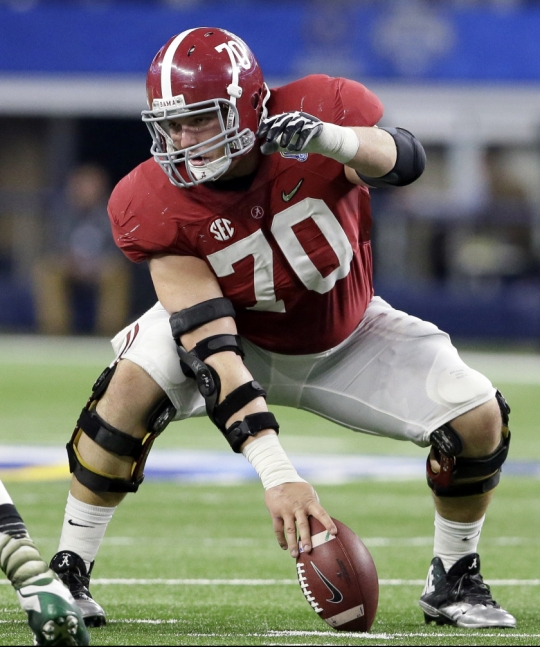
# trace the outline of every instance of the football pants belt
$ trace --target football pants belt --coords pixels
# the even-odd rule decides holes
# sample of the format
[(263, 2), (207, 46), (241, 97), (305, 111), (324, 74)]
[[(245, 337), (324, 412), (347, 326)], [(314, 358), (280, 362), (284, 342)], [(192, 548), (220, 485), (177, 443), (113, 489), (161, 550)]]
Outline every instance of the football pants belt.
[[(437, 497), (455, 497), (479, 495), (490, 491), (499, 484), (501, 468), (507, 458), (511, 435), (508, 427), (510, 408), (501, 393), (497, 390), (496, 397), (502, 419), (502, 434), (501, 443), (495, 451), (487, 456), (474, 458), (465, 458), (459, 456), (463, 448), (463, 443), (457, 431), (448, 423), (433, 432), (430, 437), (432, 448), (426, 463), (427, 483)], [(435, 472), (432, 467), (431, 462), (432, 457), (438, 462), (440, 467), (439, 471)]]
[[(164, 398), (156, 407), (149, 417), (146, 436), (142, 439), (135, 438), (107, 423), (95, 410), (97, 403), (105, 392), (116, 369), (116, 364), (104, 370), (94, 385), (91, 395), (79, 418), (71, 439), (66, 446), (68, 455), (70, 471), (82, 485), (94, 492), (136, 492), (144, 479), (144, 467), (151, 448), (155, 440), (175, 416), (176, 410), (168, 398)], [(83, 460), (78, 450), (78, 444), (83, 432), (104, 450), (117, 455), (130, 457), (133, 461), (130, 479), (119, 478), (96, 469)]]

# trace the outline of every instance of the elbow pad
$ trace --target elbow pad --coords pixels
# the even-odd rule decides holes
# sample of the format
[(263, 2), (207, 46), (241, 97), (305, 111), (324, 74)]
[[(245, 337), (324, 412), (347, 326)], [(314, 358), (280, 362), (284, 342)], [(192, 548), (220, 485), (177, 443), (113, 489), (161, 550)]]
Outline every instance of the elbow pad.
[(364, 175), (357, 171), (357, 175), (367, 184), (372, 187), (379, 188), (385, 188), (393, 186), (405, 186), (417, 180), (422, 174), (425, 168), (426, 158), (424, 148), (417, 138), (410, 132), (402, 128), (390, 128), (380, 128), (390, 134), (393, 138), (395, 142), (397, 151), (397, 157), (395, 166), (390, 172), (381, 177), (375, 178)]

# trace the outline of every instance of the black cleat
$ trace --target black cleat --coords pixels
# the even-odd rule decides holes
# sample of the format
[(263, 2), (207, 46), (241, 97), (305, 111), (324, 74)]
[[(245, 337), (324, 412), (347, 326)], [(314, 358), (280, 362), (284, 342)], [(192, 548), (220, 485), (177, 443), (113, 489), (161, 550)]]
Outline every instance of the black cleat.
[(490, 587), (484, 583), (480, 571), (480, 556), (476, 553), (471, 553), (458, 560), (447, 573), (440, 558), (436, 557), (432, 560), (425, 587), (419, 603), (423, 610), (426, 624), (435, 622), (439, 625), (447, 624), (459, 627), (475, 629), (484, 628), (515, 628), (516, 620), (512, 615), (500, 607), (491, 596)]
[(90, 577), (94, 562), (93, 562), (88, 572), (84, 561), (79, 555), (71, 551), (60, 551), (51, 559), (50, 568), (57, 574), (61, 580), (68, 588), (77, 604), (81, 610), (82, 616), (87, 627), (100, 627), (106, 625), (106, 617), (103, 609), (92, 597), (89, 590)]

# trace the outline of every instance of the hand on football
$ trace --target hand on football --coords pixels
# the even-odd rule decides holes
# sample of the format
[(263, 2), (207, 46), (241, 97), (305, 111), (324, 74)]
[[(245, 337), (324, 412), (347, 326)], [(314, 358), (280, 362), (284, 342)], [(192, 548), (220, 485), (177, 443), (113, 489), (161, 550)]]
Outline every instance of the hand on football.
[(333, 521), (320, 504), (316, 492), (310, 484), (303, 482), (285, 483), (285, 484), (270, 488), (265, 493), (265, 502), (271, 515), (275, 534), (278, 542), (282, 549), (289, 549), (291, 555), (294, 559), (299, 555), (298, 542), (298, 533), (302, 544), (303, 551), (309, 553), (311, 549), (310, 529), (308, 519), (310, 515), (320, 521), (331, 534), (336, 535), (337, 529)]
[(295, 111), (281, 114), (262, 120), (257, 133), (258, 137), (264, 140), (261, 146), (261, 152), (266, 155), (281, 151), (297, 153), (302, 151), (309, 152), (308, 145), (311, 139), (319, 136), (323, 128), (323, 122), (317, 118), (304, 112)]

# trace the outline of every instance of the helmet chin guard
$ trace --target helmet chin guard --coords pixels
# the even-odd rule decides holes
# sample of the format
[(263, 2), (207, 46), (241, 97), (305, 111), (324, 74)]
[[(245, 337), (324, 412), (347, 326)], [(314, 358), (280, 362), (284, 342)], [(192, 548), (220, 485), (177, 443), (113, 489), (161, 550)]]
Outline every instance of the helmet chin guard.
[[(198, 28), (183, 32), (169, 40), (154, 58), (147, 75), (147, 87), (149, 110), (142, 111), (142, 120), (146, 123), (153, 140), (151, 153), (174, 185), (184, 188), (215, 180), (227, 172), (233, 159), (252, 150), (256, 141), (256, 132), (261, 118), (266, 112), (265, 106), (270, 94), (257, 61), (245, 43), (233, 34), (222, 29)], [(205, 113), (217, 113), (221, 132), (202, 142), (180, 150), (175, 147), (169, 132), (168, 121)], [(218, 158), (205, 164), (194, 163), (195, 158), (207, 155), (217, 150), (222, 153)]]
[[(189, 187), (208, 181), (217, 179), (227, 171), (233, 159), (252, 150), (255, 142), (255, 134), (247, 128), (239, 132), (239, 117), (237, 108), (229, 100), (217, 99), (190, 105), (189, 108), (165, 108), (143, 111), (142, 118), (149, 129), (153, 140), (151, 152), (154, 158), (169, 177), (172, 183), (180, 187)], [(200, 143), (180, 150), (175, 147), (168, 131), (167, 120), (185, 117), (187, 113), (191, 116), (211, 112), (217, 112), (221, 133)], [(225, 153), (217, 159), (204, 165), (197, 166), (192, 163), (193, 158), (204, 155), (221, 148)], [(224, 121), (222, 108), (226, 108), (227, 115), (232, 115), (231, 127), (227, 128)], [(185, 169), (184, 175), (180, 170)]]

